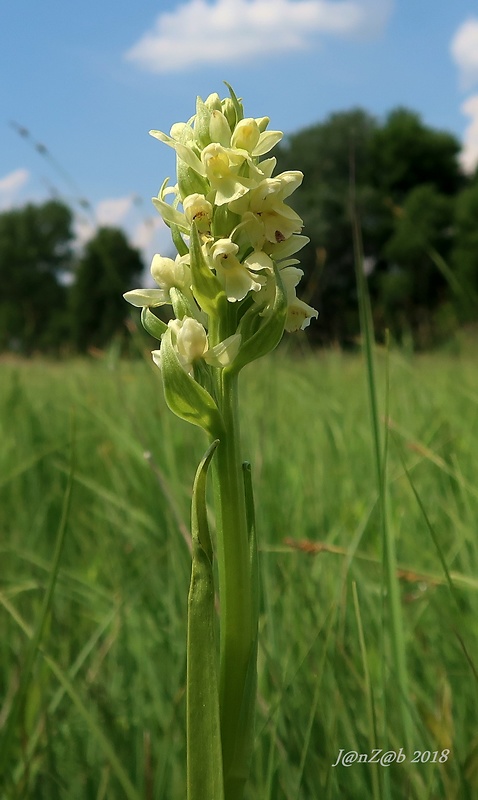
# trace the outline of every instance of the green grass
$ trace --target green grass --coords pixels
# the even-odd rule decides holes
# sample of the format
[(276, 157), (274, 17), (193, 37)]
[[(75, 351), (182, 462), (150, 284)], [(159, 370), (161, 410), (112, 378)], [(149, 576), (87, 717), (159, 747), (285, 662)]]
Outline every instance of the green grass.
[[(369, 753), (373, 747), (398, 750), (401, 745), (401, 710), (386, 603), (377, 484), (363, 360), (335, 352), (289, 356), (283, 351), (246, 369), (242, 383), (244, 455), (253, 465), (262, 581), (259, 662), (259, 694), (253, 769), (247, 800), (298, 800), (376, 798), (457, 799), (478, 797), (477, 673), (478, 563), (476, 461), (478, 438), (478, 375), (472, 355), (390, 356), (389, 441), (387, 484), (390, 523), (397, 554), (408, 672), (412, 746), (405, 763), (389, 767), (360, 763), (332, 768), (340, 749)], [(182, 800), (185, 795), (185, 637), (190, 558), (186, 541), (192, 480), (207, 443), (201, 432), (174, 418), (164, 405), (159, 373), (149, 361), (115, 362), (106, 360), (56, 364), (39, 361), (1, 363), (0, 538), (0, 756), (5, 758), (2, 799), (68, 800), (132, 798)], [(414, 750), (438, 752), (450, 749), (446, 763), (410, 763)], [(377, 376), (380, 410), (385, 411), (386, 353), (378, 353)], [(56, 567), (65, 509), (68, 513), (58, 573)], [(308, 541), (299, 549), (283, 543), (288, 539)], [(73, 471), (71, 498), (67, 499), (71, 462)], [(28, 654), (40, 642), (35, 661)]]

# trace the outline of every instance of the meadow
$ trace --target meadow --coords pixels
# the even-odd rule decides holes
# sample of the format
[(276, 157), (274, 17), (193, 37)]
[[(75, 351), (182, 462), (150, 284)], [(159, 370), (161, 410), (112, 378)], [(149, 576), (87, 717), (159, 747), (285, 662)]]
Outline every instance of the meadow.
[[(478, 797), (478, 563), (476, 458), (478, 447), (478, 373), (472, 351), (411, 356), (394, 350), (376, 354), (382, 441), (387, 443), (386, 473), (389, 525), (396, 546), (409, 695), (400, 697), (395, 670), (365, 373), (360, 354), (282, 350), (246, 368), (242, 381), (244, 455), (252, 464), (257, 508), (261, 577), (258, 714), (249, 800), (465, 799)], [(0, 759), (4, 800), (182, 800), (185, 795), (185, 663), (186, 607), (190, 565), (188, 538), (190, 494), (195, 468), (207, 445), (203, 432), (173, 417), (164, 404), (159, 373), (148, 357), (120, 361), (112, 351), (103, 358), (62, 362), (5, 360), (1, 365), (0, 416), (2, 446), (0, 453)], [(341, 751), (372, 755), (373, 751), (404, 753), (401, 763), (336, 763)], [(409, 738), (404, 740), (400, 710), (405, 705), (409, 718)]]

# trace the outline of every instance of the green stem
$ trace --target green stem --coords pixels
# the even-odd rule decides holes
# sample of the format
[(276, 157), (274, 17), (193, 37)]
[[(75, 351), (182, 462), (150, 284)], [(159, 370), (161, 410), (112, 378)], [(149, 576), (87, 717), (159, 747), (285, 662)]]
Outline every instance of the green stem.
[(214, 464), (217, 528), (217, 550), (220, 608), (220, 704), (223, 763), (226, 800), (241, 800), (249, 767), (244, 758), (244, 739), (251, 735), (247, 722), (251, 717), (250, 710), (255, 701), (254, 693), (250, 689), (250, 675), (256, 666), (251, 664), (255, 651), (256, 620), (253, 599), (246, 507), (239, 432), (237, 375), (231, 375), (225, 369), (220, 375), (219, 397), (224, 425), (224, 433), (217, 448)]

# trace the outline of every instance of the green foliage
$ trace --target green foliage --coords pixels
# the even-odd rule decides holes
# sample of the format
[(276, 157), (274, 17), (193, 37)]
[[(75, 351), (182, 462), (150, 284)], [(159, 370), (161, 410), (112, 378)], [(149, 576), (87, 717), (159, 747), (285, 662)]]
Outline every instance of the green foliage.
[(0, 350), (11, 349), (24, 353), (52, 349), (67, 330), (68, 322), (65, 309), (66, 301), (66, 291), (64, 279), (72, 269), (72, 213), (66, 206), (57, 201), (50, 201), (38, 206), (32, 204), (0, 214), (0, 275), (1, 289), (0, 312)]
[(0, 214), (0, 278), (2, 288), (0, 298), (0, 351), (11, 350), (25, 354), (43, 351), (54, 353), (71, 351), (72, 347), (82, 351), (90, 347), (104, 347), (111, 341), (112, 337), (123, 330), (128, 311), (122, 295), (142, 271), (143, 265), (138, 251), (130, 246), (124, 233), (116, 228), (101, 228), (79, 254), (73, 251), (72, 211), (65, 205), (57, 201), (49, 201), (41, 205), (30, 205)]
[(128, 309), (123, 298), (123, 293), (131, 288), (134, 279), (139, 277), (143, 267), (139, 252), (130, 246), (125, 235), (121, 230), (112, 228), (101, 228), (87, 244), (76, 268), (75, 281), (71, 291), (71, 304), (73, 341), (78, 350), (85, 351), (90, 347), (103, 348), (109, 343), (113, 336), (121, 330), (124, 322), (128, 315)]
[[(415, 348), (430, 347), (455, 334), (458, 324), (476, 321), (478, 314), (477, 180), (466, 178), (460, 171), (457, 156), (461, 146), (454, 136), (426, 125), (417, 113), (398, 107), (381, 122), (360, 108), (333, 114), (324, 121), (289, 136), (277, 151), (279, 170), (300, 169), (304, 174), (303, 188), (291, 199), (312, 242), (299, 255), (309, 281), (304, 299), (320, 310), (320, 323), (308, 332), (318, 341), (346, 343), (354, 342), (359, 332), (358, 309), (354, 275), (350, 209), (352, 187), (360, 223), (376, 329), (380, 337), (389, 328), (397, 341), (410, 340)], [(78, 257), (72, 258), (71, 212), (59, 202), (52, 201), (41, 206), (32, 206), (0, 214), (0, 271), (2, 294), (0, 301), (0, 350), (15, 349), (26, 353), (41, 350), (53, 351), (65, 345), (84, 351), (91, 347), (103, 348), (122, 327), (127, 312), (121, 296), (142, 269), (140, 258), (121, 231), (101, 230)], [(187, 249), (177, 226), (172, 225), (175, 240), (183, 252)], [(67, 288), (65, 278), (73, 273), (73, 285)]]
[[(382, 602), (384, 587), (373, 462), (362, 361), (333, 351), (292, 361), (279, 353), (265, 363), (251, 364), (244, 376), (246, 453), (256, 465), (254, 484), (258, 519), (260, 583), (259, 705), (249, 800), (353, 800), (363, 797), (457, 800), (477, 795), (476, 695), (478, 572), (476, 467), (478, 392), (474, 345), (468, 355), (405, 358), (397, 352), (390, 354), (390, 435), (387, 484), (391, 528), (396, 541), (412, 708), (413, 749), (432, 752), (451, 749), (446, 763), (405, 763), (375, 770), (371, 763), (332, 768), (341, 748), (367, 753), (374, 734), (376, 748), (400, 749), (396, 677), (390, 664), (390, 631), (383, 625)], [(63, 553), (41, 646), (28, 683), (26, 700), (13, 736), (1, 794), (12, 800), (146, 797), (155, 800), (185, 798), (186, 598), (191, 566), (187, 525), (194, 464), (201, 457), (205, 436), (170, 415), (162, 397), (157, 370), (148, 360), (132, 363), (118, 362), (112, 371), (104, 362), (76, 361), (64, 366), (35, 361), (2, 364), (0, 483), (0, 671), (1, 721), (5, 725), (26, 661), (30, 640), (21, 622), (34, 629), (54, 568), (54, 547), (70, 471), (71, 415), (75, 431), (73, 487)], [(379, 357), (377, 375), (380, 421), (383, 408), (384, 357)], [(440, 553), (456, 590), (450, 592)]]
[(463, 288), (466, 299), (462, 303), (460, 307), (461, 315), (464, 320), (476, 320), (478, 312), (478, 183), (476, 182), (468, 188), (462, 191), (457, 197), (455, 211), (455, 244), (452, 255), (452, 263), (458, 280)]
[[(290, 136), (278, 154), (280, 166), (285, 169), (293, 164), (305, 173), (303, 191), (293, 200), (305, 223), (304, 230), (312, 239), (302, 259), (310, 280), (308, 301), (321, 310), (321, 324), (310, 333), (325, 340), (345, 343), (359, 334), (358, 308), (354, 274), (350, 206), (353, 193), (362, 233), (365, 262), (373, 301), (375, 322), (379, 335), (389, 328), (398, 341), (408, 335), (417, 347), (431, 346), (453, 331), (450, 314), (440, 313), (441, 306), (460, 306), (464, 298), (455, 288), (459, 270), (445, 276), (452, 245), (465, 229), (453, 223), (455, 198), (466, 182), (458, 163), (459, 141), (450, 134), (427, 127), (417, 114), (405, 109), (393, 110), (382, 124), (361, 109), (332, 115), (322, 123)], [(468, 264), (473, 257), (474, 244), (468, 239)]]
[(433, 331), (430, 322), (430, 315), (442, 302), (448, 288), (446, 280), (438, 271), (430, 255), (431, 251), (438, 251), (445, 259), (449, 256), (453, 218), (453, 206), (450, 198), (438, 192), (434, 185), (424, 184), (410, 191), (397, 217), (393, 233), (384, 246), (384, 255), (390, 265), (389, 269), (380, 274), (381, 298), (392, 335), (399, 341), (404, 330), (410, 332), (414, 340), (422, 346), (430, 345), (439, 338), (439, 331)]
[(314, 293), (306, 299), (319, 309), (322, 323), (315, 328), (314, 334), (318, 337), (343, 340), (356, 333), (358, 324), (350, 214), (350, 184), (352, 170), (356, 186), (356, 201), (362, 225), (367, 256), (376, 256), (383, 226), (387, 224), (389, 212), (382, 204), (379, 194), (372, 185), (371, 166), (371, 150), (377, 122), (366, 111), (358, 110), (333, 114), (324, 122), (290, 136), (277, 154), (281, 169), (300, 169), (304, 174), (304, 181), (300, 191), (291, 203), (304, 220), (304, 231), (311, 239), (311, 244), (301, 252), (301, 262), (311, 278)]
[(460, 150), (460, 145), (456, 137), (449, 133), (435, 130), (424, 125), (419, 115), (407, 109), (399, 108), (391, 112), (386, 119), (384, 125), (376, 129), (372, 146), (373, 181), (385, 194), (389, 194), (394, 200), (400, 202), (404, 200), (409, 192), (421, 184), (433, 184), (438, 191), (450, 195), (455, 194), (463, 184), (463, 177), (460, 172), (457, 156)]

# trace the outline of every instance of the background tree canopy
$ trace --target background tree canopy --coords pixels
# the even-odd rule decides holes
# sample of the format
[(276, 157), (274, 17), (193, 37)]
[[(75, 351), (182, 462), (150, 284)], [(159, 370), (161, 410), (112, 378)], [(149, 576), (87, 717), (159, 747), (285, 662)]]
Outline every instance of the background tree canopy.
[[(346, 345), (355, 341), (359, 331), (351, 221), (351, 198), (353, 194), (364, 243), (364, 268), (369, 281), (378, 336), (388, 329), (396, 341), (411, 340), (416, 348), (428, 347), (447, 339), (460, 325), (478, 320), (478, 179), (461, 173), (458, 157), (461, 145), (453, 135), (427, 127), (417, 113), (401, 108), (393, 110), (381, 123), (361, 108), (333, 114), (324, 121), (289, 136), (277, 150), (278, 170), (301, 170), (305, 174), (302, 189), (293, 195), (292, 204), (304, 220), (304, 231), (312, 240), (300, 255), (308, 281), (302, 297), (320, 311), (319, 323), (309, 328), (311, 337), (318, 342)], [(129, 310), (121, 295), (138, 279), (143, 267), (139, 252), (132, 248), (122, 230), (100, 228), (80, 253), (74, 245), (71, 210), (57, 200), (0, 213), (0, 351), (9, 349), (28, 354), (37, 351), (81, 351), (104, 347), (123, 330)]]
[(320, 323), (311, 330), (311, 335), (323, 341), (345, 343), (354, 339), (359, 329), (351, 229), (351, 194), (352, 186), (364, 244), (365, 270), (368, 275), (378, 333), (387, 328), (399, 342), (406, 333), (418, 347), (429, 346), (449, 335), (461, 319), (476, 319), (478, 260), (476, 235), (477, 209), (473, 204), (474, 190), (460, 170), (458, 158), (460, 143), (453, 135), (426, 127), (418, 115), (406, 109), (393, 110), (381, 125), (364, 110), (355, 110), (333, 114), (323, 122), (289, 137), (278, 151), (279, 169), (301, 169), (305, 175), (302, 190), (293, 197), (294, 206), (304, 219), (305, 231), (311, 240), (301, 259), (309, 277), (309, 295), (306, 299), (321, 310)]
[(40, 206), (29, 205), (0, 215), (0, 277), (2, 289), (0, 299), (0, 350), (11, 350), (24, 354), (78, 350), (84, 351), (91, 347), (105, 347), (115, 335), (124, 330), (124, 322), (130, 312), (121, 294), (130, 288), (143, 269), (140, 253), (130, 246), (124, 233), (114, 228), (100, 228), (81, 253), (73, 248), (72, 211), (59, 201), (49, 201)]
[(72, 268), (71, 238), (72, 213), (66, 206), (56, 201), (51, 201), (40, 206), (28, 205), (21, 209), (10, 211), (0, 215), (0, 273), (1, 289), (0, 312), (0, 349), (13, 348), (27, 353), (37, 349), (47, 349), (54, 345), (62, 335), (68, 323), (66, 312), (66, 290), (62, 277), (67, 276)]
[(130, 288), (135, 278), (139, 278), (143, 266), (139, 252), (129, 245), (124, 232), (110, 228), (100, 228), (94, 238), (88, 242), (76, 268), (75, 281), (71, 289), (70, 298), (72, 333), (74, 344), (79, 351), (84, 351), (93, 346), (99, 348), (106, 346), (113, 336), (121, 330), (128, 315), (128, 309), (122, 296), (125, 291)]

